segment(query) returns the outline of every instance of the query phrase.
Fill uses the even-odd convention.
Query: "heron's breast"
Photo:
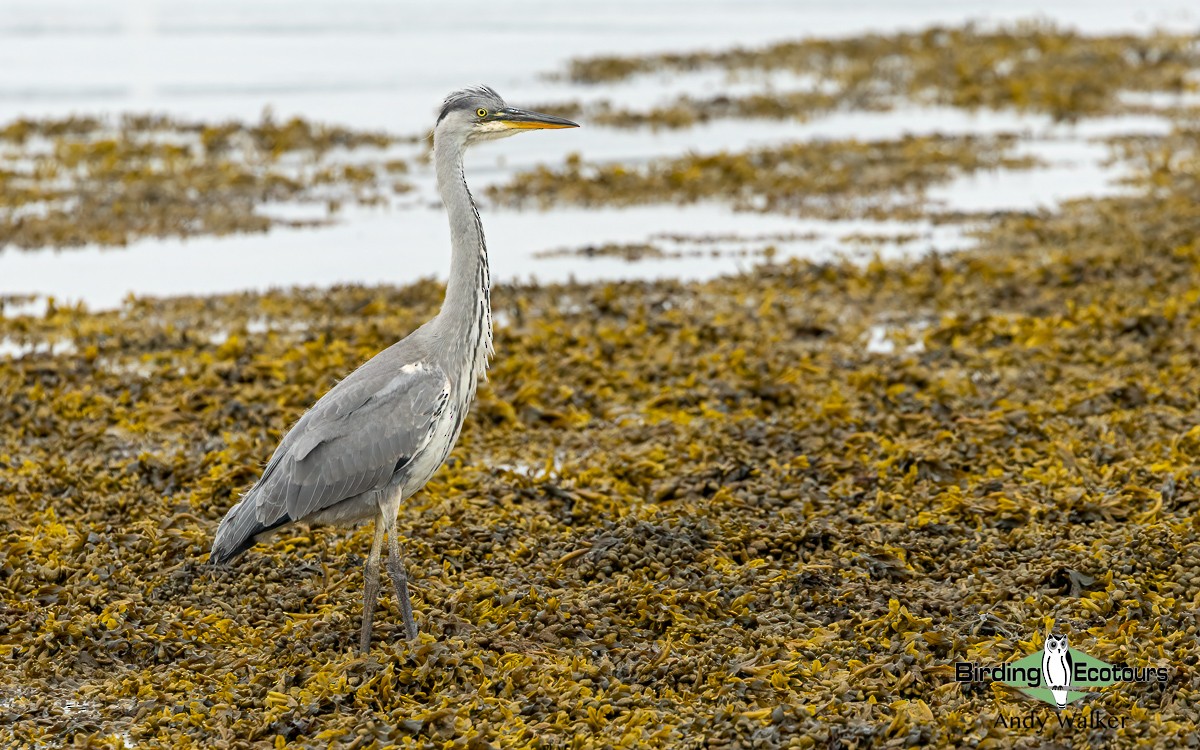
[[[403,485],[403,495],[409,496],[420,490],[446,461],[461,431],[463,418],[469,406],[454,398],[435,424],[429,441],[397,477]]]

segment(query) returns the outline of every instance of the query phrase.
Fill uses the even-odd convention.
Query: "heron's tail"
[[[223,564],[235,558],[255,544],[260,536],[291,521],[290,516],[286,513],[271,523],[263,523],[258,520],[255,504],[252,497],[248,496],[230,509],[219,525],[210,554],[210,564]]]

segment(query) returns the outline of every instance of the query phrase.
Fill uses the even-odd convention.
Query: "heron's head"
[[[456,91],[446,98],[435,128],[435,137],[439,140],[447,139],[465,146],[481,141],[498,139],[519,133],[537,129],[553,129],[579,127],[576,123],[559,117],[510,107],[494,90],[486,86],[479,86]]]

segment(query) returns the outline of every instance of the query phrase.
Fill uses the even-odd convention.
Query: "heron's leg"
[[[381,511],[386,525],[389,551],[387,564],[388,572],[403,619],[409,640],[415,640],[418,633],[412,610],[405,567],[400,555],[400,549],[398,537],[396,530],[396,508],[385,508]]]
[[[363,618],[360,642],[360,651],[364,654],[369,653],[374,613],[376,606],[379,587],[379,567],[385,526],[382,514],[378,514],[375,521],[374,537],[371,549],[364,567],[365,584]]]

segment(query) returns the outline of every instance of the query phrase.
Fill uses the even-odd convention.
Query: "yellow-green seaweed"
[[[1059,212],[1002,217],[980,231],[980,250],[889,263],[786,263],[715,281],[496,287],[497,357],[452,461],[399,516],[423,637],[409,645],[389,600],[368,658],[354,653],[368,534],[297,526],[218,571],[204,563],[217,520],[258,472],[283,429],[349,368],[418,325],[439,303],[437,284],[129,301],[112,313],[52,305],[44,315],[0,318],[0,336],[29,345],[68,340],[76,350],[0,361],[0,744],[19,745],[227,747],[656,747],[707,746],[1158,747],[1184,743],[1197,732],[1197,608],[1200,604],[1200,416],[1200,209],[1192,161],[1180,160],[1117,197],[1070,202]],[[1050,625],[1070,632],[1072,645],[1106,661],[1169,668],[1166,685],[1127,684],[1098,691],[1084,710],[1126,719],[1127,729],[1006,729],[996,718],[1050,709],[1003,687],[964,688],[952,682],[954,660],[1004,661],[1036,651]],[[865,344],[882,325],[894,351],[873,353]]]

